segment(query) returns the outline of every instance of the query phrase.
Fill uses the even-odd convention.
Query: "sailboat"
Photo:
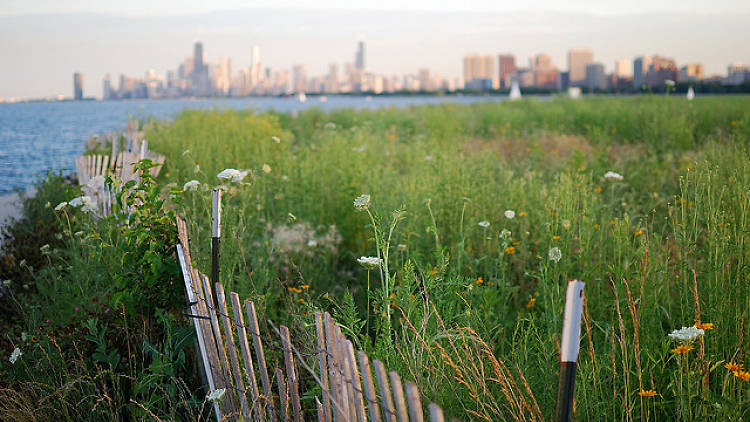
[[[299,92],[296,97],[298,101],[302,103],[306,102],[306,96],[304,92]]]
[[[692,86],[690,86],[687,92],[686,96],[687,100],[692,100],[695,98],[695,94],[694,90]]]
[[[517,80],[514,79],[512,82],[511,91],[510,89],[509,98],[511,100],[515,100],[520,99],[522,95],[521,94],[520,88]]]

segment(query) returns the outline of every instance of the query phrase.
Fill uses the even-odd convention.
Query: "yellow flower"
[[[513,246],[517,246],[522,242],[518,241],[516,241],[512,243]]]
[[[595,229],[597,229],[601,226],[598,224],[594,224],[593,227]]]
[[[733,375],[738,378],[744,381],[750,381],[750,372],[740,370],[740,371],[733,372]]]
[[[673,353],[678,354],[684,354],[693,349],[693,347],[691,346],[684,345],[680,345],[670,351]]]
[[[478,277],[475,282],[476,284],[480,285],[484,282],[482,278],[483,277]]]
[[[553,235],[553,240],[559,240],[560,238],[560,236],[555,235],[554,237]]]
[[[654,390],[640,390],[637,394],[642,397],[653,397],[658,395],[658,393]]]
[[[309,288],[310,286],[309,284],[305,284],[300,287],[304,290]]]
[[[527,302],[526,307],[528,309],[530,309],[534,304],[536,300],[537,299],[533,297]]]
[[[300,303],[304,303],[304,299],[302,298],[300,298],[296,300]]]
[[[636,231],[634,236],[636,237],[643,234],[643,230],[640,229]]]
[[[504,253],[505,251],[505,254],[511,255],[515,253],[515,248],[512,246],[508,246],[510,247],[505,248]]]
[[[615,221],[614,220],[610,220],[609,223],[610,225],[614,225],[615,223]]]
[[[518,215],[519,217],[523,217],[527,215],[527,213],[522,211],[522,213],[521,211]]]
[[[707,330],[711,330],[714,328],[714,324],[709,322],[705,323],[701,323],[701,324],[696,323],[694,326],[699,329]]]
[[[595,188],[595,192],[597,193],[601,193],[602,192],[602,188],[603,187],[599,186]]]
[[[736,126],[737,122],[735,121],[731,121],[731,125],[732,127]]]
[[[741,363],[733,362],[729,362],[724,365],[727,370],[734,373],[743,370],[743,364]]]

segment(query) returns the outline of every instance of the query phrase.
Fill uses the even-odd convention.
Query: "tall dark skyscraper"
[[[194,63],[194,68],[193,72],[196,74],[202,74],[204,66],[203,59],[203,46],[201,42],[196,42],[194,46],[194,58],[193,65]]]
[[[355,69],[360,70],[365,70],[365,45],[364,41],[358,41],[358,48],[355,57]]]
[[[83,77],[81,72],[77,72],[73,74],[74,94],[74,100],[83,100]]]

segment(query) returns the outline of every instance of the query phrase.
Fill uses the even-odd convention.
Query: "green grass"
[[[348,291],[355,299],[343,317],[360,347],[420,382],[425,395],[459,417],[468,409],[491,419],[519,417],[497,382],[479,381],[499,405],[490,409],[455,380],[470,373],[472,363],[462,359],[463,376],[438,351],[464,327],[470,327],[515,374],[523,373],[546,420],[554,410],[557,364],[565,281],[576,277],[586,282],[588,320],[582,340],[575,410],[581,420],[618,419],[741,419],[748,416],[748,385],[724,369],[723,362],[748,362],[750,291],[749,209],[750,205],[750,99],[746,97],[701,98],[690,103],[678,98],[641,97],[436,106],[370,111],[305,111],[298,116],[236,112],[184,112],[170,124],[152,127],[146,134],[152,148],[168,156],[163,178],[178,185],[197,178],[203,188],[185,193],[180,213],[188,216],[202,268],[209,269],[209,188],[220,184],[215,175],[225,168],[251,169],[245,184],[232,184],[225,196],[222,280],[228,288],[259,300],[267,315],[303,330],[310,324],[310,309],[339,307]],[[389,251],[391,309],[395,319],[390,330],[384,321],[381,278],[375,270],[368,275],[372,293],[367,294],[368,273],[355,262],[359,256],[377,256],[375,232],[368,216],[355,210],[351,202],[362,193],[370,194],[379,239],[385,241],[393,210],[405,212],[392,233]],[[703,353],[696,343],[687,364],[681,365],[666,334],[696,321],[695,282],[702,321],[716,324],[705,336]],[[547,258],[550,248],[559,247],[563,258],[556,263]],[[624,181],[605,180],[607,170],[624,174]],[[640,398],[639,389],[658,391],[658,397]],[[468,360],[471,344],[455,352]],[[329,233],[316,247],[306,241]],[[504,228],[513,234],[504,240],[498,236]],[[505,210],[515,210],[514,219],[504,217]],[[288,289],[311,285],[300,293]],[[409,330],[406,319],[420,329]]]

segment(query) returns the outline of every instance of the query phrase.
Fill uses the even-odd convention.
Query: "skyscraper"
[[[631,75],[631,71],[630,62],[626,59],[619,59],[615,61],[615,66],[614,73],[616,77],[621,78],[629,78]]]
[[[74,86],[74,100],[82,100],[83,98],[83,78],[82,74],[83,73],[77,72],[75,73],[74,74],[74,82],[73,80]]]
[[[104,100],[111,99],[113,95],[111,80],[111,77],[109,73],[106,73],[103,80],[103,84],[102,99]]]
[[[470,54],[464,57],[464,78],[466,89],[492,89],[492,81],[495,76],[494,61],[493,56],[489,55]]]
[[[651,58],[645,55],[644,56],[640,56],[634,59],[633,64],[633,87],[640,87],[646,83],[646,75],[651,64]]]
[[[586,65],[586,69],[585,84],[588,88],[590,92],[594,92],[595,89],[602,90],[607,89],[607,81],[605,76],[603,64],[599,63],[591,63]]]
[[[693,64],[688,64],[680,68],[679,79],[680,82],[697,81],[704,79],[704,68],[702,64],[698,63],[691,63]]]
[[[303,64],[293,65],[293,89],[295,93],[305,93],[307,90],[307,75],[306,66]]]
[[[580,85],[586,80],[586,65],[593,63],[593,52],[589,49],[571,49],[568,53],[569,85]]]
[[[649,87],[664,85],[668,79],[674,82],[678,81],[679,71],[674,60],[672,59],[656,55],[652,57],[651,64],[648,69],[648,73],[646,75],[646,85],[651,86]]]
[[[365,70],[365,45],[364,41],[358,41],[358,47],[357,51],[355,55],[355,69],[360,70]]]
[[[198,74],[203,72],[204,65],[203,58],[203,46],[201,42],[196,42],[194,45],[193,69],[194,73]]]
[[[512,75],[516,73],[517,70],[515,62],[515,57],[511,54],[500,54],[499,57],[499,74],[500,84],[501,88],[506,88],[510,87]]]

